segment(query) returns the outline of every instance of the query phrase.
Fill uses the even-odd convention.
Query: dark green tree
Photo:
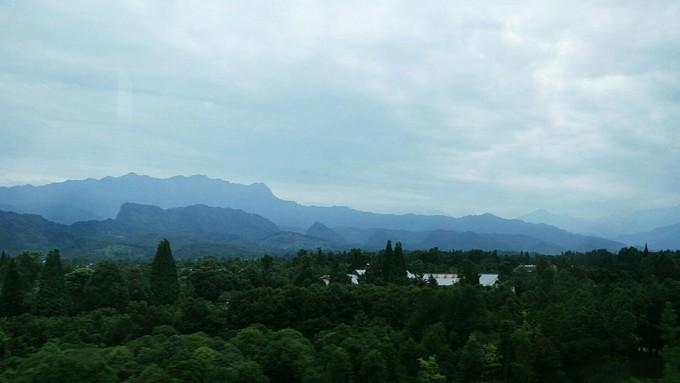
[[[127,268],[126,279],[127,279],[130,298],[131,301],[149,301],[151,294],[148,276],[148,269],[139,265],[134,265]]]
[[[330,383],[338,383],[351,382],[353,379],[353,368],[351,359],[347,352],[341,348],[334,345],[328,345],[320,350],[320,358],[322,361],[327,380]]]
[[[407,280],[407,275],[406,264],[404,256],[401,242],[397,242],[394,249],[393,262],[390,268],[391,272],[390,276],[389,281],[393,283],[405,283]]]
[[[418,359],[420,367],[420,371],[418,375],[418,383],[446,383],[447,379],[441,372],[435,356],[431,356],[426,359],[420,358]]]
[[[376,256],[368,266],[365,277],[366,281],[374,283],[390,283],[394,282],[394,276],[396,272],[395,267],[395,255],[391,240],[388,240],[385,247],[384,251],[378,253]]]
[[[481,344],[478,339],[476,334],[472,333],[461,351],[459,362],[459,370],[464,381],[467,382],[471,382],[478,381],[482,376],[484,365],[484,351]]]
[[[3,281],[5,272],[8,266],[10,261],[10,258],[3,250],[0,255],[0,283]]]
[[[356,248],[352,248],[349,253],[349,264],[350,262],[349,272],[358,269],[366,269],[367,258],[365,254],[363,254],[361,250]]]
[[[442,361],[442,365],[437,365],[450,373],[454,371],[456,366],[452,365],[455,359],[453,352],[450,347],[447,339],[446,328],[440,321],[431,325],[425,329],[421,342],[425,355],[431,355],[436,356],[437,360]]]
[[[97,348],[61,349],[57,344],[49,342],[43,346],[29,357],[21,360],[16,369],[16,375],[9,381],[20,383],[45,383],[49,382],[78,383],[83,382],[112,383],[119,382],[114,372],[107,364]]]
[[[166,239],[162,239],[159,244],[151,266],[150,283],[152,293],[156,302],[162,304],[170,304],[177,301],[179,294],[179,286],[175,261],[171,250],[169,241]]]
[[[28,299],[33,298],[29,295],[33,291],[42,267],[42,255],[37,252],[22,252],[14,258],[21,283],[22,283],[22,288]]]
[[[479,285],[479,280],[480,276],[476,269],[475,264],[469,260],[465,260],[462,266],[460,274],[460,283],[464,285]]]
[[[388,239],[385,249],[382,261],[381,269],[382,273],[382,279],[386,282],[391,281],[393,274],[394,257],[394,253],[392,245],[392,242]]]
[[[59,251],[55,249],[48,253],[45,263],[42,270],[39,282],[39,289],[35,299],[34,306],[36,314],[49,316],[54,315],[65,315],[68,311],[68,303],[67,296]]]
[[[0,294],[0,316],[8,316],[17,315],[23,313],[25,308],[24,304],[22,286],[21,282],[14,259],[11,259],[7,268],[7,270]]]
[[[116,263],[109,261],[105,261],[97,264],[95,270],[88,281],[84,289],[84,299],[88,308],[112,307],[120,310],[126,307],[129,301],[129,293],[127,283],[119,267]]]
[[[273,267],[273,257],[269,255],[264,255],[260,260],[261,270],[262,274],[261,278],[262,280],[262,284],[266,286],[270,284],[272,279]]]
[[[315,284],[320,284],[320,279],[316,275],[314,270],[313,259],[310,255],[305,254],[297,257],[299,261],[299,266],[298,266],[294,276],[294,281],[293,281],[296,286],[305,287]]]
[[[379,383],[388,381],[388,370],[386,361],[382,353],[377,350],[370,350],[360,361],[359,371],[358,374],[362,382],[370,382]]]
[[[675,382],[680,381],[680,328],[678,325],[678,317],[676,312],[670,302],[666,302],[665,306],[660,319],[659,329],[661,333],[661,337],[665,344],[661,354],[664,360],[664,382]]]
[[[94,272],[94,270],[88,267],[78,267],[64,276],[65,282],[65,286],[69,299],[71,310],[76,313],[83,311],[86,307],[86,303],[84,297],[84,292],[89,280]]]

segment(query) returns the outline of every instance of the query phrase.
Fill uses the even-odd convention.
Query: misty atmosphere
[[[680,2],[433,2],[189,1],[54,2],[0,0],[0,382],[464,383],[469,382],[680,383]]]

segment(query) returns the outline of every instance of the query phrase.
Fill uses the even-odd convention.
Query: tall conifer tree
[[[42,270],[39,283],[39,288],[35,302],[35,313],[43,315],[62,315],[68,312],[67,297],[59,251],[55,249],[49,252]]]
[[[392,276],[391,281],[395,283],[402,283],[406,281],[406,265],[401,242],[396,242],[394,250],[394,262],[392,268]]]
[[[177,301],[179,294],[179,285],[177,275],[176,264],[172,254],[169,241],[163,238],[158,245],[157,251],[152,263],[150,279],[151,290],[157,303],[166,304],[170,304]]]
[[[392,278],[393,269],[394,261],[394,254],[391,240],[388,240],[385,248],[382,265],[382,270],[383,280],[386,282],[390,282]]]
[[[21,314],[24,310],[23,292],[20,279],[14,259],[11,259],[9,263],[0,294],[0,316],[8,316]]]

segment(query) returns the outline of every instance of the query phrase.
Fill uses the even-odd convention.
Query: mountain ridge
[[[658,208],[639,210],[624,215],[613,215],[592,219],[588,219],[552,213],[544,209],[538,209],[517,218],[528,222],[549,224],[575,233],[596,235],[611,238],[624,238],[631,237],[637,234],[649,232],[656,229],[680,223],[680,205],[663,208]]]
[[[0,211],[0,249],[13,253],[26,250],[44,252],[59,247],[66,256],[96,255],[111,248],[122,248],[134,252],[126,255],[137,257],[146,257],[151,255],[154,247],[161,238],[169,238],[181,253],[183,247],[192,246],[204,249],[208,246],[236,249],[237,253],[220,255],[251,255],[254,249],[277,252],[285,249],[278,248],[276,242],[267,241],[270,237],[287,233],[278,229],[274,223],[260,216],[235,209],[212,207],[201,205],[164,209],[156,206],[127,203],[121,206],[119,214],[114,219],[81,221],[68,225],[52,222],[38,215]],[[295,242],[302,247],[312,246],[330,248],[330,244],[298,234]]]
[[[39,214],[50,220],[62,223],[75,223],[69,221],[79,217],[78,221],[114,219],[125,202],[157,206],[163,209],[197,205],[235,209],[255,214],[267,219],[277,226],[295,228],[310,227],[316,222],[321,222],[332,231],[339,227],[347,227],[363,230],[378,229],[399,232],[426,232],[437,230],[495,235],[510,235],[530,237],[564,250],[584,251],[594,248],[616,249],[624,244],[602,238],[581,236],[549,225],[528,223],[517,219],[506,219],[487,213],[456,218],[442,215],[396,214],[381,214],[362,211],[343,206],[325,207],[304,205],[278,198],[265,184],[257,183],[243,185],[201,175],[189,176],[177,176],[163,179],[130,173],[120,177],[107,177],[100,179],[74,180],[40,186],[0,188],[0,200],[6,205],[14,206],[13,211]]]
[[[649,231],[625,235],[618,239],[639,247],[646,245],[652,250],[659,250],[676,249],[680,248],[680,223],[676,224],[659,227]]]

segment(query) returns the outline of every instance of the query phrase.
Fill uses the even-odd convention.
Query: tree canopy
[[[154,258],[151,265],[150,281],[151,291],[156,302],[163,304],[167,304],[174,303],[177,299],[179,295],[179,286],[177,278],[177,273],[175,260],[172,253],[168,239],[162,239],[159,244]]]
[[[152,262],[137,260],[98,261],[63,259],[57,250],[43,255],[29,252],[0,258],[3,269],[0,296],[0,382],[270,382],[372,383],[377,382],[676,382],[680,374],[680,325],[677,312],[680,308],[680,252],[657,252],[626,248],[615,254],[604,251],[553,256],[479,251],[404,251],[399,242],[378,252],[305,250],[286,257],[181,260],[175,264],[168,241],[161,241]],[[424,279],[405,277],[406,269],[416,275],[427,273],[459,274],[462,283],[441,287]],[[372,276],[355,284],[342,276],[367,263]],[[499,273],[499,283],[490,288],[477,283],[480,273]],[[166,297],[160,285],[176,291]],[[328,285],[320,282],[322,276],[330,276]]]

